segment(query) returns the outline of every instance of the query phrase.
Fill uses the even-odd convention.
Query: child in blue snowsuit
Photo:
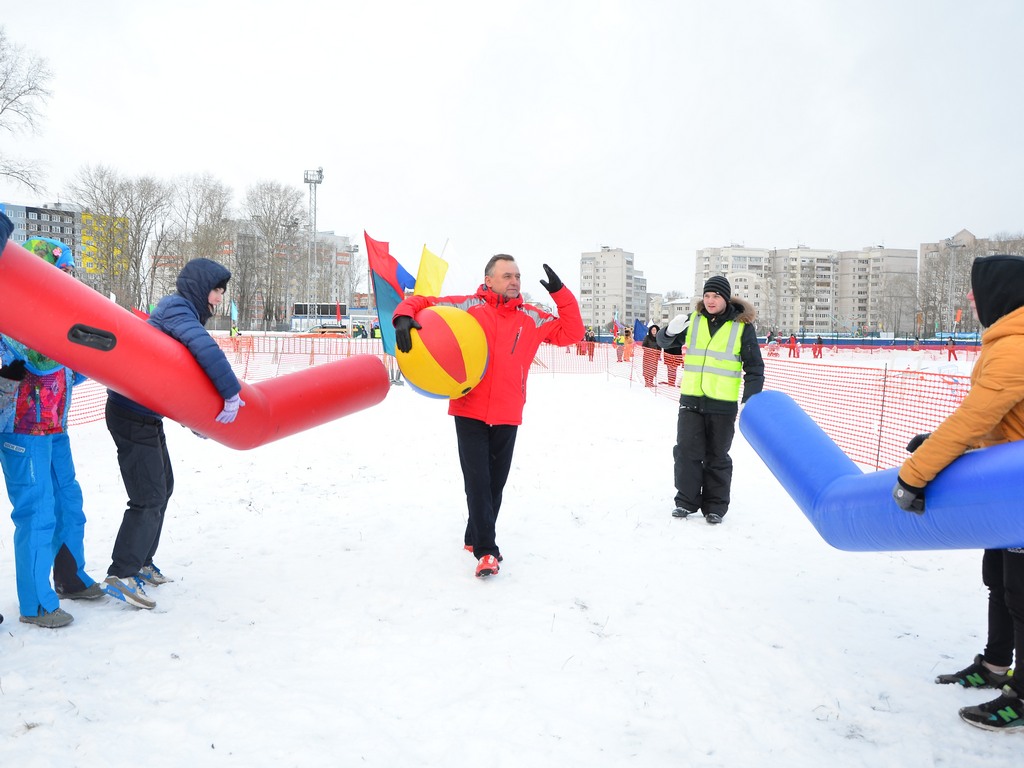
[[[13,512],[17,591],[22,622],[52,628],[64,626],[74,618],[59,607],[59,599],[101,598],[104,590],[85,572],[83,495],[76,476],[66,425],[73,387],[85,379],[81,375],[9,337],[0,334],[0,460]],[[24,246],[64,271],[74,271],[74,258],[68,246],[49,238],[33,238]]]

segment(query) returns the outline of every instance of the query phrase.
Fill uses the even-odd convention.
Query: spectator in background
[[[800,354],[799,348],[799,344],[795,335],[796,334],[791,334],[787,342],[787,346],[789,350],[788,357],[793,358],[799,358]]]
[[[616,357],[616,362],[622,362],[623,360],[626,339],[622,332],[621,332],[614,337]]]
[[[656,325],[651,325],[647,333],[642,342],[643,357],[642,360],[642,369],[646,387],[656,387],[655,381],[659,362],[661,357],[661,350],[657,342],[656,336],[660,328]]]
[[[588,326],[585,331],[584,342],[586,346],[589,361],[593,362],[596,343],[596,337],[592,327]]]
[[[764,382],[764,366],[754,325],[755,307],[746,300],[732,297],[730,283],[725,277],[716,275],[708,279],[696,311],[689,315],[679,315],[657,336],[659,345],[665,349],[686,343],[687,351],[683,369],[677,424],[677,436],[674,450],[675,508],[671,514],[680,519],[702,510],[708,524],[720,524],[729,508],[733,465],[729,453],[734,435],[742,377],[744,401],[761,392]]]
[[[953,336],[950,336],[947,341],[947,361],[958,360],[955,340]]]
[[[904,510],[926,515],[926,486],[953,461],[971,449],[1024,439],[1024,256],[996,255],[974,259],[971,275],[972,291],[966,296],[975,316],[985,329],[979,355],[971,373],[971,388],[961,403],[932,433],[915,436],[906,447],[912,454],[902,465],[892,494],[898,506]],[[987,640],[983,653],[976,655],[972,664],[959,672],[937,676],[936,683],[955,683],[968,688],[1002,689],[999,697],[987,703],[958,710],[962,720],[982,729],[1024,733],[1024,667],[1011,676],[1012,663],[1024,661],[1024,549],[984,550],[982,561],[982,581],[989,590]]]
[[[117,448],[118,463],[129,500],[115,543],[104,586],[107,594],[138,608],[152,609],[157,604],[146,594],[145,585],[158,586],[173,580],[164,576],[153,560],[159,544],[167,506],[173,491],[174,479],[164,433],[162,415],[112,390],[108,390],[106,425]],[[244,402],[240,397],[241,386],[223,352],[204,327],[222,301],[231,273],[226,267],[210,259],[198,258],[187,262],[176,279],[176,293],[163,297],[147,322],[184,345],[204,371],[223,400],[222,409],[214,418],[225,425],[234,422]]]
[[[631,362],[633,356],[635,339],[634,340],[632,330],[627,328],[623,333],[624,340],[623,349],[623,361],[627,362]]]
[[[673,388],[676,384],[677,369],[684,363],[683,348],[680,344],[664,348],[664,359],[667,371],[667,378],[666,383]]]
[[[16,576],[21,622],[48,628],[60,628],[72,622],[73,616],[60,608],[59,599],[95,599],[103,596],[103,589],[85,572],[83,494],[77,480],[67,428],[72,388],[85,379],[78,373],[7,336],[0,336],[0,461],[13,511]],[[70,275],[74,270],[74,259],[69,247],[59,241],[40,237],[27,241],[24,247]]]
[[[822,337],[818,335],[812,347],[812,356],[815,360],[823,357],[823,342]]]

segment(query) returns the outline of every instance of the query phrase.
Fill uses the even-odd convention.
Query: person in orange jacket
[[[1024,439],[1024,256],[996,255],[974,259],[971,276],[972,289],[967,298],[979,322],[986,328],[982,336],[981,351],[971,373],[971,388],[961,403],[932,433],[915,436],[906,447],[911,453],[900,469],[892,494],[900,509],[926,515],[926,487],[943,469],[968,450]],[[982,559],[982,580],[989,591],[987,643],[982,653],[975,656],[974,662],[959,672],[937,676],[936,683],[956,683],[964,687],[1001,689],[1001,696],[987,703],[963,708],[958,713],[965,722],[983,729],[1024,732],[1024,671],[1011,677],[1012,663],[1024,661],[1024,548],[986,550]]]

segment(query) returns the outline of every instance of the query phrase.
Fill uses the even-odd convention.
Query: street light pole
[[[323,182],[323,170],[320,166],[317,170],[308,170],[304,172],[304,181],[309,187],[309,205],[310,227],[309,260],[307,282],[307,294],[311,297],[307,306],[307,320],[316,297],[315,292],[315,269],[317,222],[316,197],[318,185]]]
[[[956,270],[956,249],[967,247],[964,243],[957,243],[951,238],[947,238],[945,244],[950,253],[949,263],[948,268],[949,272],[948,287],[948,312],[949,332],[952,334],[954,330],[954,306],[953,287],[954,277]]]

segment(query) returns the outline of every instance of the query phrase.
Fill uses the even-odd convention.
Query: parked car
[[[335,335],[347,337],[351,336],[348,328],[342,325],[332,325],[324,324],[311,327],[307,332],[312,334]]]

